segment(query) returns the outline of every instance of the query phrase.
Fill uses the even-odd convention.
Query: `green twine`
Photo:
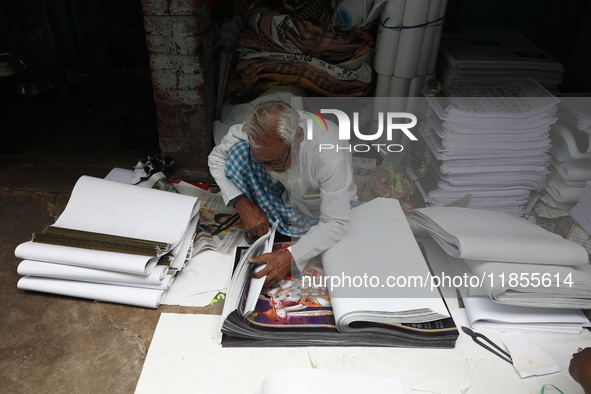
[[[545,390],[546,386],[550,386],[557,390],[559,393],[564,394],[564,392],[562,391],[557,387],[551,384],[546,384],[542,387],[541,392],[541,394],[544,394],[545,392]]]

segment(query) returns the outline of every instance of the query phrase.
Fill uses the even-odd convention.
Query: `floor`
[[[153,310],[18,290],[17,285],[19,278],[17,267],[20,261],[13,255],[17,245],[30,239],[32,234],[53,223],[64,208],[76,180],[83,175],[103,177],[114,167],[130,168],[149,154],[158,154],[150,87],[129,77],[130,73],[120,72],[105,80],[87,83],[64,91],[58,89],[44,97],[13,97],[1,88],[0,135],[0,255],[0,389],[3,393],[133,393],[159,317],[162,312],[187,313],[220,313],[221,303],[204,308],[162,306],[157,310]]]

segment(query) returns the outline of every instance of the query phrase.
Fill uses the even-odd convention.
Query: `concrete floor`
[[[206,308],[195,308],[163,306],[153,310],[19,290],[17,268],[20,260],[13,256],[17,244],[30,240],[31,234],[54,222],[63,210],[76,180],[84,174],[102,178],[114,167],[131,168],[138,160],[154,150],[153,120],[145,104],[150,102],[152,93],[136,89],[110,91],[111,87],[104,85],[62,97],[55,95],[40,101],[19,101],[0,118],[0,252],[0,393],[133,393],[159,317],[162,312],[189,313],[220,313],[222,302]]]

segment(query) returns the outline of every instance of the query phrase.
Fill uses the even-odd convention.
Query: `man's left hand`
[[[248,263],[268,263],[264,268],[257,272],[253,272],[253,278],[260,278],[267,276],[264,286],[270,286],[278,282],[286,276],[290,272],[293,259],[291,254],[287,249],[282,251],[269,253],[264,254],[248,259]]]

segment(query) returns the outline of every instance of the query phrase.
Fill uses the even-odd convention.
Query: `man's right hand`
[[[569,368],[569,372],[575,381],[581,385],[583,389],[586,394],[591,394],[591,347],[588,347],[583,350],[573,354],[573,357],[570,362]]]
[[[266,214],[246,197],[244,197],[237,201],[234,206],[240,215],[246,234],[245,238],[248,243],[251,243],[268,232],[269,228],[268,220]]]

